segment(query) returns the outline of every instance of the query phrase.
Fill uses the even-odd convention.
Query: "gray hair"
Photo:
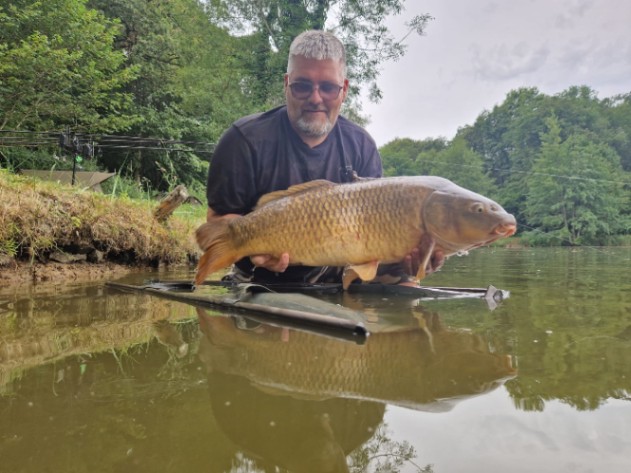
[[[290,73],[293,66],[293,57],[298,56],[302,56],[310,59],[323,60],[329,59],[339,61],[342,67],[342,74],[346,78],[346,52],[343,44],[336,36],[329,32],[318,30],[308,30],[297,36],[290,45],[288,62],[287,67],[287,72]]]

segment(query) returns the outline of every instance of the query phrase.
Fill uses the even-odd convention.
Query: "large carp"
[[[435,252],[441,252],[445,257],[481,246],[514,234],[517,220],[497,203],[483,196],[461,187],[446,179],[433,176],[405,176],[365,180],[344,184],[336,184],[323,180],[312,181],[265,195],[259,201],[254,211],[244,216],[201,225],[196,233],[199,246],[205,251],[199,262],[195,283],[200,285],[207,275],[230,265],[243,257],[261,254],[277,256],[288,252],[291,265],[326,266],[345,266],[344,289],[357,277],[365,281],[374,279],[379,264],[400,262],[415,248],[419,248],[421,262],[417,280],[424,279],[427,265]]]

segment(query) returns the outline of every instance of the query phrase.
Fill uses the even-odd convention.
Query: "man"
[[[374,141],[361,127],[340,116],[340,110],[348,92],[349,82],[346,76],[346,62],[344,46],[333,34],[322,31],[306,31],[298,36],[291,44],[284,82],[286,105],[238,120],[224,134],[217,145],[210,166],[207,185],[208,210],[207,221],[233,218],[251,212],[261,195],[315,179],[325,179],[335,182],[351,182],[354,173],[360,177],[382,177],[381,160]],[[235,264],[232,277],[238,280],[250,280],[260,282],[316,282],[338,277],[339,268],[318,268],[299,266],[288,266],[289,254],[278,256],[258,255],[243,259]],[[408,274],[414,274],[418,265],[418,257],[415,251],[406,261]],[[394,270],[392,282],[407,280],[404,271],[399,267]]]

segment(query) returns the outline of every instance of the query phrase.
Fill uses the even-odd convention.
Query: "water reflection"
[[[241,451],[241,455],[234,458],[234,462],[242,464],[248,461],[264,471],[273,471],[273,467],[281,467],[294,472],[339,472],[348,471],[346,456],[371,438],[383,419],[385,405],[375,402],[338,398],[323,399],[319,401],[293,398],[267,392],[253,386],[247,378],[218,372],[209,372],[208,385],[214,419],[223,432]]]
[[[372,324],[381,326],[381,333],[374,333],[364,345],[311,333],[224,315],[143,295],[87,287],[31,298],[18,298],[3,305],[0,349],[1,397],[0,455],[11,471],[31,471],[45,466],[65,471],[86,466],[104,447],[110,451],[107,463],[140,471],[160,463],[158,446],[165,443],[164,437],[199,434],[195,444],[214,437],[222,451],[209,462],[224,472],[240,464],[264,470],[278,468],[299,472],[320,471],[362,471],[376,454],[384,465],[396,465],[414,457],[414,449],[405,442],[389,440],[384,418],[387,403],[428,411],[445,411],[464,398],[490,391],[515,373],[508,356],[490,351],[488,342],[472,332],[445,328],[438,314],[413,307],[386,323],[374,311]],[[81,447],[76,456],[58,455],[68,442]],[[188,461],[176,454],[179,463]],[[207,396],[199,397],[202,386]]]
[[[511,290],[511,297],[492,312],[476,300],[444,301],[421,305],[401,298],[337,295],[329,300],[364,312],[374,332],[364,345],[248,319],[196,309],[188,305],[144,295],[109,290],[95,284],[0,293],[0,471],[103,471],[376,471],[375,458],[383,460],[382,471],[421,471],[424,464],[433,463],[436,471],[460,471],[453,454],[454,432],[461,432],[458,451],[476,472],[497,460],[511,471],[533,471],[534,458],[540,458],[537,471],[565,471],[569,461],[589,467],[604,460],[607,471],[627,471],[630,449],[628,424],[622,420],[631,390],[631,287],[626,280],[631,250],[603,253],[553,251],[478,253],[456,260],[431,283],[470,286],[490,283]],[[550,442],[531,442],[537,436],[550,440],[558,450],[550,451]],[[581,431],[580,446],[567,432]],[[586,431],[580,430],[588,418],[593,420]],[[481,443],[502,447],[481,450]]]
[[[317,399],[340,397],[378,401],[423,410],[448,410],[452,400],[480,394],[496,387],[505,379],[515,374],[509,355],[491,352],[485,339],[466,330],[448,330],[443,327],[437,314],[430,312],[423,314],[424,326],[371,334],[367,343],[362,345],[314,335],[310,333],[262,324],[236,324],[232,318],[210,316],[202,309],[198,309],[201,330],[205,335],[200,344],[200,355],[210,372],[221,372],[245,377],[261,390],[298,398]]]
[[[2,295],[3,301],[0,308],[0,394],[10,389],[11,381],[20,377],[24,370],[63,359],[69,356],[91,354],[107,351],[125,350],[129,347],[149,342],[156,336],[165,336],[153,324],[160,320],[175,322],[196,317],[193,307],[161,300],[142,294],[131,294],[108,290],[102,286],[79,285],[61,289],[57,286],[45,285],[37,291]]]
[[[371,438],[382,422],[386,403],[429,411],[450,410],[457,401],[492,390],[515,373],[509,356],[490,352],[485,340],[467,331],[446,330],[437,314],[430,312],[421,314],[422,326],[409,324],[371,335],[367,343],[362,345],[295,330],[250,321],[245,317],[233,318],[219,317],[198,308],[200,327],[204,336],[200,341],[199,354],[208,372],[209,388],[215,419],[226,435],[247,454],[249,461],[264,469],[274,465],[298,472],[345,471],[346,457]]]

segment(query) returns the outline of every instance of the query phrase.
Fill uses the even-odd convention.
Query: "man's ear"
[[[343,87],[343,89],[342,94],[343,92],[343,97],[342,101],[344,101],[346,98],[348,93],[349,87],[349,81],[346,77],[344,80]]]

